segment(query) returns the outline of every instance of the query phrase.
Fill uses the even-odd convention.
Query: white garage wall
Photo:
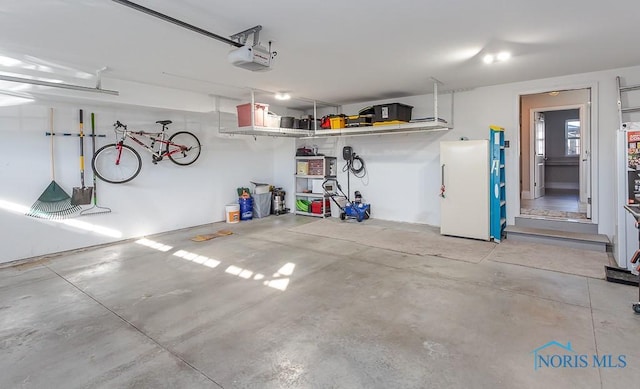
[[[640,83],[640,67],[634,67],[481,88],[455,93],[454,130],[448,132],[293,141],[289,139],[257,138],[217,134],[218,119],[215,113],[205,113],[216,108],[211,96],[192,94],[175,94],[165,89],[153,91],[154,98],[145,98],[140,86],[127,83],[119,84],[124,102],[149,108],[125,108],[102,105],[102,101],[84,100],[89,104],[51,102],[0,108],[0,132],[7,150],[0,164],[0,205],[0,235],[6,244],[1,262],[24,258],[164,231],[223,220],[225,204],[235,201],[235,188],[254,180],[269,182],[286,188],[289,207],[293,207],[292,190],[294,166],[293,157],[296,145],[318,145],[325,154],[338,156],[342,165],[341,153],[343,145],[351,145],[366,161],[369,173],[366,180],[352,179],[351,191],[361,190],[367,202],[372,203],[374,218],[439,225],[439,141],[465,137],[476,139],[486,138],[489,124],[504,126],[511,146],[506,153],[508,216],[510,225],[514,221],[519,203],[518,96],[552,90],[590,87],[594,88],[594,165],[598,178],[593,188],[594,209],[600,232],[609,235],[617,246],[615,198],[615,132],[618,127],[615,78],[618,74],[633,83]],[[50,106],[56,107],[56,131],[77,131],[77,109],[84,108],[87,116],[92,111],[97,113],[98,133],[111,133],[111,124],[118,119],[133,126],[145,125],[148,130],[157,119],[172,119],[175,123],[171,129],[188,128],[199,136],[204,147],[201,159],[192,167],[173,166],[168,160],[154,167],[146,157],[141,175],[127,185],[109,185],[98,182],[101,203],[115,209],[112,214],[72,219],[84,227],[104,227],[117,232],[118,237],[101,235],[75,226],[29,218],[7,209],[13,205],[30,206],[50,182],[48,140],[43,134],[48,128],[47,112]],[[57,180],[68,192],[79,183],[77,160],[77,142],[69,138],[57,138]],[[432,96],[425,95],[394,100],[414,105],[414,117],[433,116]],[[449,95],[441,95],[440,116],[450,121]],[[349,114],[376,102],[342,106],[342,112]],[[340,179],[346,190],[346,176],[341,173]],[[171,107],[192,111],[169,111]]]
[[[476,101],[477,97],[470,92],[456,93],[454,97],[454,130],[408,134],[349,137],[334,139],[316,139],[312,141],[299,141],[300,144],[316,143],[325,154],[338,156],[341,168],[344,164],[342,157],[342,147],[346,145],[352,146],[355,152],[365,160],[368,174],[363,180],[351,176],[351,194],[356,190],[361,191],[365,201],[371,203],[373,217],[388,220],[439,225],[440,221],[440,210],[439,197],[440,181],[439,142],[445,140],[453,140],[465,137],[472,139],[488,139],[488,125],[493,124],[501,125],[500,114],[505,115],[500,106],[500,94],[507,94],[498,90],[489,101],[483,101],[484,106]],[[391,102],[399,102],[413,106],[413,118],[430,117],[434,116],[433,95],[424,95],[397,99],[376,101],[343,106],[341,111],[348,115],[357,113],[360,109],[370,105]],[[451,122],[451,94],[440,94],[439,99],[439,117]],[[345,193],[347,189],[346,173],[340,172],[339,179]]]
[[[455,94],[454,116],[454,130],[444,133],[432,133],[355,137],[336,139],[318,139],[311,141],[298,141],[298,145],[318,144],[324,153],[337,156],[342,163],[342,146],[349,145],[366,160],[369,173],[366,180],[352,179],[350,191],[360,190],[367,201],[371,203],[374,217],[383,219],[439,225],[440,220],[439,191],[440,181],[439,158],[439,141],[467,137],[471,139],[488,139],[488,128],[492,123],[506,128],[506,139],[512,143],[506,154],[507,190],[509,224],[513,224],[519,205],[519,133],[518,103],[519,95],[563,89],[594,87],[594,99],[592,106],[594,111],[593,136],[594,147],[593,166],[598,178],[593,185],[593,200],[600,232],[614,238],[616,219],[614,191],[615,185],[615,136],[618,125],[615,79],[618,75],[628,79],[631,84],[640,82],[640,67],[633,67],[480,88]],[[415,105],[413,117],[433,116],[432,96],[426,95],[343,106],[342,111],[346,114],[354,114],[367,105],[396,101]],[[441,97],[441,117],[450,120],[447,95]],[[341,185],[346,189],[346,175],[340,174]]]
[[[1,262],[26,258],[223,220],[225,204],[237,202],[236,187],[250,185],[249,181],[274,182],[274,170],[283,163],[282,150],[293,148],[293,141],[288,139],[233,137],[218,134],[218,122],[216,113],[194,113],[146,108],[128,108],[70,103],[41,102],[24,105],[0,108],[0,131],[5,149],[0,166],[0,234],[3,244]],[[166,160],[154,166],[148,153],[136,146],[144,160],[141,174],[128,184],[114,185],[98,181],[99,204],[112,208],[111,214],[78,217],[62,223],[26,217],[20,209],[32,205],[51,181],[49,162],[49,137],[44,136],[49,127],[49,107],[55,107],[55,132],[78,132],[78,109],[85,109],[85,133],[90,132],[90,112],[96,112],[97,134],[107,134],[107,138],[97,138],[98,146],[114,141],[113,124],[117,119],[133,128],[148,130],[156,128],[155,120],[171,119],[170,133],[186,128],[198,136],[203,147],[200,159],[190,166],[183,167]],[[77,137],[55,137],[56,180],[69,195],[74,186],[79,186],[79,141]],[[85,138],[87,186],[92,186],[90,163],[91,153],[91,138]]]

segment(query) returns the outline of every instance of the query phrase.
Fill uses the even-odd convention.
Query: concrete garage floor
[[[640,316],[633,315],[631,304],[639,294],[636,288],[608,283],[604,280],[491,261],[500,244],[478,263],[378,248],[351,241],[301,234],[294,229],[317,219],[285,215],[231,225],[215,224],[157,235],[140,242],[131,241],[67,254],[0,270],[0,388],[14,388],[368,388],[635,388],[640,378]],[[577,355],[625,355],[626,367],[534,368],[533,350],[552,341],[568,344]],[[426,227],[372,220],[353,225],[355,234],[366,224],[399,230]],[[234,230],[234,235],[195,243],[189,238],[224,228]],[[572,354],[552,345],[547,354]],[[540,251],[554,252],[555,247],[541,246]]]

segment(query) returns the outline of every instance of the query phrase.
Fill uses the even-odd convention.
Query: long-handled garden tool
[[[71,204],[76,205],[82,205],[91,204],[92,195],[93,187],[85,187],[84,172],[85,163],[84,156],[84,143],[83,120],[83,111],[81,108],[79,111],[79,128],[80,150],[80,167],[81,187],[74,187],[72,195]]]
[[[81,209],[81,207],[72,204],[70,196],[56,183],[55,178],[54,149],[54,142],[53,119],[54,111],[52,107],[50,110],[50,134],[51,139],[50,143],[51,161],[51,171],[52,181],[44,191],[26,214],[28,216],[47,219],[63,219],[69,217]]]
[[[97,182],[95,172],[93,175],[93,204],[91,207],[84,210],[79,213],[82,215],[91,215],[107,213],[113,212],[110,208],[106,207],[98,206],[97,201]],[[92,149],[92,155],[95,155],[96,150],[95,117],[94,113],[91,113],[91,127]]]

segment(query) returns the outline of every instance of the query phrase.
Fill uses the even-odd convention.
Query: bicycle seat
[[[172,121],[170,120],[163,120],[155,122],[159,124],[160,124],[164,126],[172,123]]]

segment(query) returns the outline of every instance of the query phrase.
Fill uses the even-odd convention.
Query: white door
[[[590,108],[590,103],[585,106],[580,106],[580,131],[579,135],[580,149],[579,180],[580,189],[579,198],[580,202],[579,207],[580,212],[586,212],[588,220],[592,218],[591,199],[591,160],[590,137],[590,119],[591,115]]]
[[[534,135],[534,198],[538,198],[545,195],[545,162],[546,158],[545,153],[545,128],[544,113],[540,112],[535,112],[534,123],[535,128]]]
[[[441,177],[444,190],[441,200],[441,234],[487,240],[489,239],[489,149],[487,140],[473,140],[471,141],[447,141],[440,144]]]

